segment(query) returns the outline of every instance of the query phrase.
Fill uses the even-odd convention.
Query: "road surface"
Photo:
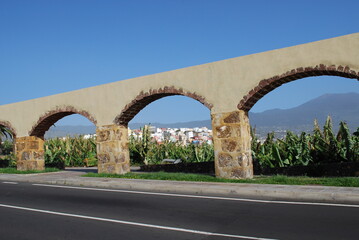
[[[0,182],[0,239],[100,239],[104,240],[111,239],[207,239],[359,239],[359,205],[304,203],[267,201],[251,199],[251,200],[227,197],[170,194],[129,191],[125,190],[113,190],[24,183],[10,182]]]

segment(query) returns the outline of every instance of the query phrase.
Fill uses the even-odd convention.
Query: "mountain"
[[[313,123],[314,119],[317,119],[320,125],[323,125],[328,115],[333,119],[333,129],[338,129],[339,121],[345,121],[353,132],[359,125],[359,93],[347,93],[345,94],[326,94],[305,103],[299,106],[289,109],[277,109],[269,110],[259,113],[249,113],[251,125],[256,127],[259,131],[275,130],[279,131],[288,129],[296,132],[305,131],[311,131],[313,128]]]
[[[258,134],[263,136],[268,132],[276,131],[277,132],[283,132],[286,130],[291,130],[295,132],[307,131],[308,132],[313,130],[313,122],[316,118],[322,127],[328,115],[332,116],[333,124],[333,128],[337,130],[340,121],[346,121],[351,131],[355,131],[359,126],[359,93],[346,93],[344,94],[326,94],[305,103],[299,106],[289,109],[275,109],[269,110],[259,113],[249,113],[250,121],[252,126],[255,127]],[[58,136],[75,135],[95,133],[95,126],[56,126],[58,127],[53,127],[46,133],[45,138],[49,138]],[[206,127],[211,129],[211,120],[205,120],[203,121],[197,121],[177,123],[151,123],[152,126],[167,128],[182,128],[186,127],[190,128],[197,127]],[[130,123],[129,126],[132,129],[137,129],[148,123]]]
[[[328,115],[337,120],[347,120],[353,123],[359,124],[359,93],[349,93],[347,94],[326,94],[305,103],[297,107],[285,110],[279,109],[268,110],[260,113],[250,113],[251,120],[253,120],[257,124],[261,126],[266,125],[293,126],[300,124],[312,124],[314,118],[320,121],[324,121]]]

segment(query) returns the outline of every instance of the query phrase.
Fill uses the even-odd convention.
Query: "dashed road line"
[[[135,222],[120,220],[97,217],[82,215],[68,213],[51,211],[47,210],[37,209],[25,207],[9,205],[4,204],[0,204],[0,207],[15,209],[28,211],[55,215],[85,219],[94,220],[98,221],[109,222],[127,225],[137,226],[149,228],[165,230],[181,232],[203,235],[212,236],[217,236],[221,237],[241,239],[260,240],[273,240],[275,239],[257,237],[237,235],[221,233],[212,232],[196,230],[192,229],[180,228],[175,227],[165,226],[150,224]]]
[[[4,184],[19,184],[16,182],[1,182]]]

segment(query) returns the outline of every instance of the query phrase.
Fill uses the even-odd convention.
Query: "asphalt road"
[[[359,239],[359,206],[304,204],[295,204],[283,202],[248,201],[239,199],[215,198],[204,198],[196,196],[167,195],[163,194],[147,194],[139,192],[118,191],[114,190],[105,191],[66,187],[65,188],[25,183],[0,182],[0,239],[103,239],[207,239],[354,239]]]

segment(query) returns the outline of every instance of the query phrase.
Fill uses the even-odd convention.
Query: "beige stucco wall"
[[[225,60],[176,70],[112,83],[32,100],[0,106],[0,121],[9,121],[15,129],[18,136],[26,136],[41,116],[57,107],[66,106],[72,106],[80,111],[84,110],[90,113],[97,121],[97,126],[111,124],[124,107],[134,99],[141,91],[147,92],[151,89],[158,89],[167,86],[173,86],[177,88],[181,88],[186,92],[195,93],[205,98],[207,102],[213,105],[212,113],[230,112],[236,110],[239,102],[244,96],[262,80],[275,76],[300,67],[312,67],[320,64],[349,66],[351,70],[359,72],[359,33],[282,49]]]

